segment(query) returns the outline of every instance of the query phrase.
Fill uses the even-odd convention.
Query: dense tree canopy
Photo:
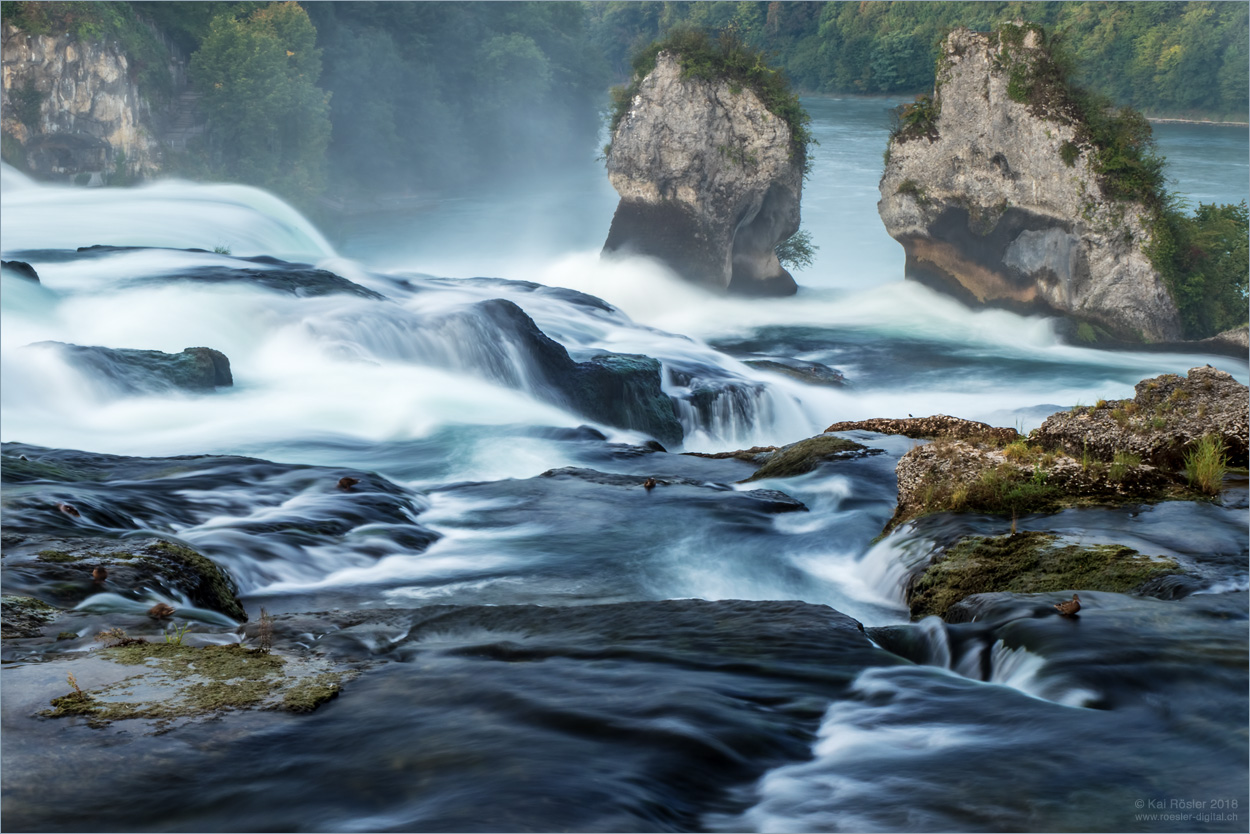
[[[686,24],[706,28],[735,27],[752,45],[772,51],[798,88],[810,92],[845,93],[919,93],[932,86],[938,42],[951,27],[966,26],[983,32],[1015,19],[1042,24],[1064,41],[1075,58],[1080,83],[1122,105],[1131,105],[1151,115],[1184,115],[1245,120],[1250,89],[1247,79],[1250,8],[1245,3],[1193,2],[606,2],[588,4],[592,30],[618,77],[628,77],[628,56],[674,27]]]
[[[209,135],[210,168],[239,181],[259,184],[299,199],[318,193],[324,184],[326,149],[330,133],[328,94],[315,85],[321,73],[321,52],[316,45],[316,32],[303,8],[294,2],[279,2],[260,7],[243,17],[228,9],[212,19],[207,33],[191,60],[190,73],[201,94],[211,128]]]

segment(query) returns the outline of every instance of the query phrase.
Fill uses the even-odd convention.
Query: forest
[[[168,101],[173,85],[167,68],[172,51],[186,60],[209,127],[205,141],[169,161],[170,168],[189,177],[240,179],[268,187],[307,208],[328,188],[340,195],[443,189],[557,173],[561,159],[597,149],[610,85],[629,82],[631,55],[676,28],[727,31],[770,56],[801,94],[909,95],[931,89],[937,44],[954,25],[985,29],[1014,18],[1044,24],[1070,56],[1076,81],[1120,106],[1131,105],[1147,115],[1243,121],[1247,118],[1248,7],[1242,3],[1198,2],[705,2],[480,2],[154,3],[3,2],[3,20],[31,33],[61,32],[116,41],[129,56],[133,74],[157,110]]]
[[[710,2],[608,2],[587,4],[590,31],[617,75],[626,73],[630,54],[674,27],[736,28],[747,41],[772,53],[801,92],[835,94],[903,94],[924,92],[933,86],[937,46],[948,30],[959,25],[984,32],[1011,20],[1039,23],[1055,34],[1073,58],[1075,82],[1151,116],[1245,121],[1247,112],[1248,17],[1246,4],[1210,2]]]

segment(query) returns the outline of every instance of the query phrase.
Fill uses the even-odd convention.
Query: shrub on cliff
[[[811,122],[783,72],[769,66],[766,54],[748,45],[733,27],[721,30],[714,39],[705,31],[693,29],[677,29],[640,50],[632,59],[633,77],[629,86],[613,88],[610,132],[614,132],[628,111],[643,79],[655,68],[658,55],[663,51],[679,55],[684,77],[711,80],[723,79],[729,83],[731,90],[751,89],[770,112],[785,121],[790,130],[791,150],[803,162],[805,174],[808,166],[808,146],[815,142],[807,126]]]
[[[1193,217],[1186,215],[1182,203],[1165,188],[1165,158],[1156,153],[1153,132],[1147,119],[1132,107],[1115,108],[1107,97],[1092,93],[1071,82],[1075,60],[1060,40],[1035,24],[1005,24],[996,31],[1002,48],[1000,58],[1010,73],[1008,95],[1014,100],[1028,105],[1036,116],[1070,122],[1077,127],[1077,146],[1062,148],[1065,163],[1072,164],[1081,145],[1090,148],[1089,160],[1105,197],[1112,200],[1141,202],[1153,215],[1150,242],[1145,252],[1164,281],[1179,312],[1186,338],[1206,338],[1246,322],[1248,251],[1247,205],[1200,205]],[[1042,49],[1022,49],[1027,34],[1034,33]]]
[[[169,52],[149,27],[140,20],[131,4],[123,2],[33,2],[28,0],[7,0],[0,4],[0,19],[29,34],[54,36],[66,33],[81,41],[105,41],[116,42],[121,52],[127,56],[131,75],[146,97],[159,103],[168,99],[172,93],[173,82],[168,70]]]

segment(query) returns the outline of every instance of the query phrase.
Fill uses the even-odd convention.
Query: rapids
[[[903,590],[912,569],[957,535],[1006,533],[1003,518],[963,516],[922,520],[877,539],[895,504],[894,464],[916,441],[855,432],[870,451],[798,477],[741,484],[749,464],[678,455],[798,441],[837,421],[943,413],[1028,430],[1059,409],[1128,395],[1140,379],[1209,363],[1247,382],[1246,362],[1218,355],[1092,350],[1062,343],[1051,320],[965,307],[901,277],[902,251],[882,230],[874,208],[889,101],[807,100],[819,146],[803,213],[820,251],[791,299],[710,298],[649,261],[598,259],[616,197],[589,154],[559,179],[440,200],[405,214],[351,217],[317,227],[274,196],[246,186],[167,181],[126,189],[84,189],[34,183],[5,165],[0,250],[38,271],[38,284],[5,270],[0,289],[0,422],[6,462],[23,455],[65,477],[4,482],[5,534],[159,535],[194,546],[231,572],[248,612],[324,612],[305,638],[330,655],[367,655],[378,665],[310,717],[248,715],[114,744],[78,725],[28,721],[58,684],[55,655],[9,650],[4,668],[5,828],[49,830],[1243,830],[1246,816],[1246,485],[1232,483],[1218,502],[1086,509],[1020,519],[1021,526],[1173,557],[1191,572],[1182,600],[1091,593],[1080,628],[1010,597],[990,602],[978,623],[908,622]],[[605,353],[654,357],[684,437],[661,452],[628,419],[592,420],[546,374],[541,343],[488,315],[492,298],[512,302],[577,363]],[[213,393],[134,391],[31,344],[43,341],[172,352],[207,345],[229,356],[235,385]],[[1246,130],[1170,124],[1157,130],[1178,189],[1203,202],[1246,199]],[[132,600],[100,593],[81,609],[94,625],[142,609]],[[801,362],[846,382],[817,385],[749,362]],[[1138,818],[1175,800],[1214,803],[1182,820]],[[353,493],[332,489],[343,475],[362,479]],[[76,519],[47,509],[61,501],[81,509]],[[76,744],[96,759],[75,763]]]

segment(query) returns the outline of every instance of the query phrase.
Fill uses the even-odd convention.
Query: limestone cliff
[[[1106,197],[1094,161],[1094,149],[1073,109],[1022,100],[1021,81],[1050,61],[1038,29],[1022,25],[988,35],[961,29],[952,32],[943,46],[933,100],[916,105],[890,141],[878,209],[888,231],[906,250],[906,274],[973,303],[1007,307],[1025,312],[1057,313],[1095,326],[1121,341],[1172,342],[1182,338],[1176,306],[1144,250],[1150,239],[1151,209],[1140,203]]]
[[[751,88],[735,88],[727,81],[684,77],[678,55],[662,51],[614,133],[607,161],[610,181],[621,196],[604,249],[605,253],[621,250],[659,258],[688,280],[714,290],[757,295],[790,295],[798,289],[792,277],[779,263],[773,248],[799,230],[803,161],[792,149],[790,124],[768,110]]]
[[[33,174],[50,178],[87,176],[99,183],[116,169],[124,158],[123,173],[129,176],[150,174],[157,168],[159,149],[153,137],[150,107],[130,78],[128,59],[111,44],[80,41],[69,35],[30,35],[6,23],[0,36],[2,47],[2,116],[0,127],[5,137],[6,159],[14,152],[24,157],[24,164]]]

